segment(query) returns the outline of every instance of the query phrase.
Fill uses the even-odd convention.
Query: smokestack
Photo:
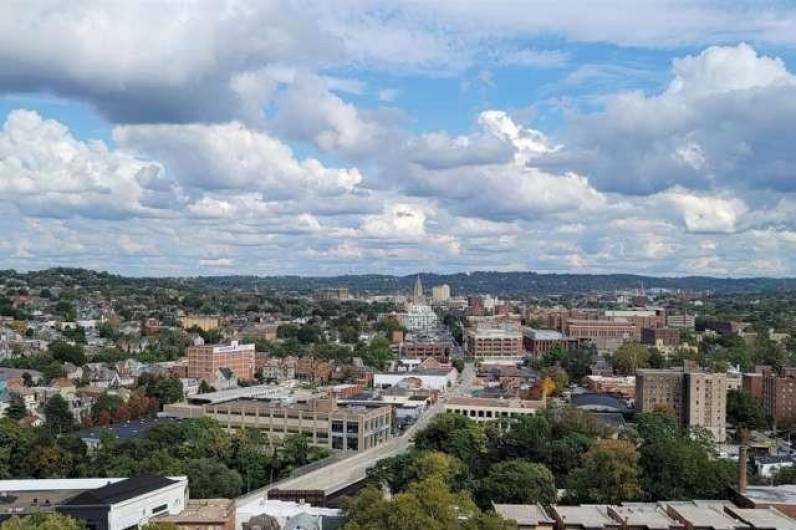
[[[740,446],[739,451],[738,488],[739,493],[743,494],[746,492],[748,484],[747,473],[748,447],[747,449],[746,440],[743,440]]]

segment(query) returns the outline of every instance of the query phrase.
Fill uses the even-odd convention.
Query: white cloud
[[[698,196],[679,191],[672,191],[663,195],[680,213],[686,228],[689,232],[700,233],[706,233],[717,232],[730,233],[735,231],[740,217],[748,211],[748,207],[742,200],[735,198],[726,198]]]
[[[27,214],[58,217],[77,215],[112,218],[158,214],[156,209],[147,206],[149,200],[159,192],[173,196],[178,192],[174,189],[148,190],[146,186],[156,181],[162,169],[160,164],[110,149],[100,141],[85,142],[75,139],[66,127],[56,121],[43,119],[37,112],[17,110],[10,113],[0,133],[0,193],[3,199],[14,202]]]
[[[266,134],[249,128],[237,122],[227,124],[205,125],[129,125],[115,128],[113,135],[115,141],[124,148],[162,161],[174,177],[185,187],[213,190],[236,189],[261,192],[271,198],[281,198],[307,194],[309,192],[325,195],[337,195],[350,192],[362,181],[362,175],[356,168],[344,169],[328,169],[315,159],[297,160],[289,146]]]

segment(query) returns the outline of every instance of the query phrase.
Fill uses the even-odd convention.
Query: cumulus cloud
[[[321,195],[337,195],[350,192],[362,181],[362,175],[357,168],[329,169],[314,158],[297,161],[290,147],[265,133],[251,129],[237,121],[225,124],[207,125],[129,125],[115,128],[113,134],[115,142],[124,148],[162,161],[174,177],[185,187],[213,190],[232,189],[260,191],[273,199],[307,194],[308,190]]]
[[[796,152],[792,149],[796,136],[793,124],[796,119],[796,80],[779,59],[762,56],[745,43],[734,47],[711,47],[696,55],[674,60],[672,80],[668,88],[660,94],[648,96],[637,92],[621,94],[608,98],[604,111],[574,116],[562,138],[566,147],[537,162],[551,169],[573,169],[588,174],[593,185],[603,191],[636,194],[651,194],[676,186],[705,190],[715,187],[772,189],[782,191],[796,191]]]
[[[147,184],[156,181],[163,168],[160,164],[145,158],[138,158],[107,147],[104,143],[97,141],[85,142],[75,139],[65,126],[56,121],[43,119],[37,112],[17,110],[10,113],[0,133],[0,194],[4,200],[11,201],[28,214],[41,216],[66,217],[77,215],[101,218],[120,218],[134,216],[155,215],[159,212],[148,204],[148,200],[159,193],[165,193],[173,197],[179,195],[178,189],[163,187],[159,190],[147,190]]]
[[[9,2],[0,6],[0,91],[52,92],[89,101],[113,122],[184,122],[194,120],[226,120],[240,116],[245,106],[240,98],[254,94],[240,76],[279,61],[310,64],[339,57],[343,49],[337,39],[319,31],[313,21],[292,8],[290,3],[277,0],[250,2],[228,1],[210,4],[195,1],[183,2],[127,3],[91,0],[87,2]]]

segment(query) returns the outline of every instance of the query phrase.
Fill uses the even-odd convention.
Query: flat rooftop
[[[181,421],[181,419],[168,417],[156,417],[152,418],[143,418],[122,423],[110,424],[110,425],[81,430],[74,434],[83,439],[100,439],[101,433],[105,431],[109,431],[115,435],[121,440],[129,440],[141,438],[150,430],[159,425],[175,423]]]
[[[569,338],[559,332],[555,330],[541,329],[530,328],[526,328],[524,334],[528,337],[534,340],[547,340],[549,341],[562,340]],[[577,340],[576,338],[571,340]]]
[[[729,503],[720,501],[709,502],[711,501],[684,501],[682,502],[667,502],[668,512],[671,516],[686,521],[694,527],[701,528],[710,528],[714,530],[744,530],[750,527],[734,518],[724,512],[724,507],[729,506],[733,506]]]
[[[748,486],[745,492],[741,495],[757,504],[796,504],[796,485],[789,485],[769,486]]]
[[[544,407],[544,401],[512,399],[491,398],[469,397],[451,397],[446,403],[446,405],[455,406],[455,405],[466,406],[496,407],[499,408],[525,408],[536,409]]]
[[[777,510],[772,508],[764,509],[745,509],[732,507],[728,507],[726,511],[755,528],[762,529],[791,530],[796,530],[796,521]]]
[[[554,523],[554,519],[550,517],[540,505],[494,504],[495,511],[505,519],[516,521],[520,526],[525,526],[536,525],[545,523],[550,524]]]
[[[172,515],[165,515],[157,518],[157,522],[168,522],[184,524],[206,524],[213,523],[222,524],[227,521],[234,509],[234,501],[227,499],[192,499],[187,502],[185,509],[181,513]]]
[[[551,511],[566,525],[576,526],[580,525],[584,528],[594,528],[609,527],[618,528],[618,523],[607,515],[607,507],[603,505],[556,506],[551,507]]]

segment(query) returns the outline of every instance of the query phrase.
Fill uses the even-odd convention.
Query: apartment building
[[[657,328],[645,327],[641,329],[641,343],[647,345],[661,347],[675,347],[679,345],[681,341],[681,330],[679,329],[662,327]]]
[[[518,330],[508,329],[475,328],[477,329],[467,329],[465,342],[467,356],[474,358],[510,358],[514,357],[518,358],[524,356],[523,343],[523,335]]]
[[[783,369],[782,373],[777,373],[769,366],[758,366],[755,373],[742,374],[742,388],[762,401],[766,415],[772,418],[778,425],[785,425],[796,421],[796,373],[791,369]]]
[[[254,378],[255,370],[255,344],[241,344],[237,341],[233,341],[228,345],[213,345],[197,344],[186,348],[186,356],[188,360],[188,370],[187,377],[201,379],[210,382],[215,381],[218,370],[224,368],[231,370],[239,380],[250,380]]]
[[[432,287],[432,303],[437,304],[445,303],[450,300],[451,294],[450,286],[446,284],[436,286]]]
[[[650,369],[638,370],[636,377],[636,405],[643,413],[661,410],[670,412],[676,416],[683,427],[701,426],[709,430],[716,441],[721,442],[726,438],[726,407],[727,379],[726,374],[705,372],[695,369],[686,361],[682,369],[672,369],[656,370]]]

